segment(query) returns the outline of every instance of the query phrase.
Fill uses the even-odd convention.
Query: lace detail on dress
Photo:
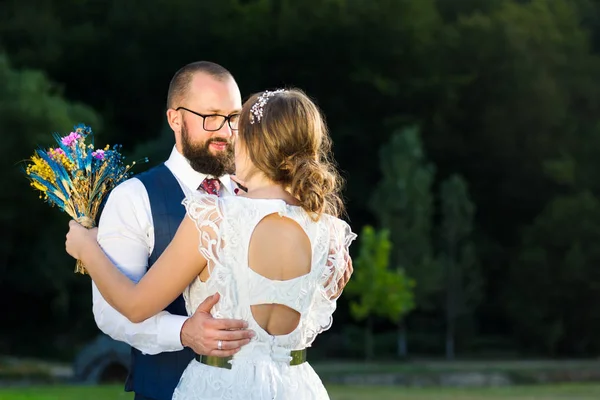
[[[279,200],[258,200],[239,197],[219,197],[203,194],[196,194],[183,200],[187,214],[195,223],[200,235],[199,251],[207,259],[210,275],[206,282],[194,281],[184,294],[187,310],[190,315],[207,296],[219,291],[221,298],[211,312],[215,318],[232,318],[245,320],[257,335],[233,357],[231,370],[211,367],[192,361],[186,370],[175,393],[174,399],[246,399],[253,398],[286,399],[291,398],[314,399],[328,399],[327,394],[320,380],[308,363],[297,366],[289,366],[289,351],[310,347],[317,335],[331,327],[338,291],[338,280],[342,277],[347,265],[349,246],[356,236],[345,222],[325,214],[318,222],[313,221],[301,208],[290,206]],[[248,265],[248,248],[254,229],[264,217],[271,214],[278,214],[296,221],[304,230],[311,244],[312,262],[310,273],[287,281],[272,281],[253,271]],[[271,336],[254,321],[250,305],[262,303],[284,304],[300,312],[300,321],[295,330],[287,335]]]
[[[199,243],[199,251],[207,260],[210,276],[206,282],[197,281],[191,285],[190,289],[184,297],[188,314],[192,314],[205,298],[194,297],[191,291],[194,285],[204,285],[204,293],[210,295],[219,292],[221,296],[219,302],[212,308],[212,315],[216,318],[237,318],[234,308],[237,303],[237,296],[233,279],[233,271],[229,268],[223,266],[227,264],[227,255],[224,250],[228,241],[228,237],[222,229],[224,218],[222,210],[222,199],[214,195],[195,193],[183,200],[187,214],[194,222],[200,234]]]
[[[338,282],[344,274],[349,258],[349,247],[358,235],[353,233],[347,223],[331,216],[325,215],[323,219],[322,230],[323,247],[319,249],[319,253],[322,258],[319,266],[318,283],[315,287],[315,298],[311,306],[310,315],[306,322],[304,339],[307,346],[311,345],[317,335],[331,327],[333,320],[333,314],[337,306],[336,300],[339,295],[339,289]]]
[[[211,272],[217,259],[217,250],[221,248],[223,239],[219,232],[219,227],[223,217],[222,213],[219,207],[219,198],[216,196],[197,193],[193,196],[185,198],[182,203],[186,208],[187,214],[194,222],[200,234],[199,243],[199,251],[206,259]]]

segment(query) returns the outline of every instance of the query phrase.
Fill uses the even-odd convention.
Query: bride
[[[344,207],[339,194],[340,180],[330,160],[331,144],[324,121],[316,106],[301,90],[281,90],[257,93],[243,105],[235,145],[236,175],[246,183],[247,193],[236,196],[224,197],[197,193],[183,200],[187,213],[171,243],[148,273],[136,284],[118,271],[96,242],[96,230],[88,230],[71,220],[65,248],[72,257],[81,260],[103,296],[114,308],[134,322],[141,322],[162,310],[183,292],[188,313],[192,314],[209,293],[222,296],[211,312],[215,318],[233,318],[245,320],[256,334],[250,343],[228,358],[198,356],[187,366],[172,399],[329,399],[328,395],[320,379],[306,360],[306,351],[319,333],[330,328],[336,306],[337,282],[344,272],[350,244],[356,237],[345,222],[338,218]]]

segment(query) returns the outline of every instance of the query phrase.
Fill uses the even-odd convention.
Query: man
[[[133,281],[139,281],[169,244],[185,214],[185,209],[181,202],[186,195],[198,189],[223,196],[234,194],[235,185],[227,174],[234,172],[232,139],[241,107],[241,95],[235,80],[225,68],[211,62],[195,62],[184,67],[175,74],[169,87],[166,113],[169,124],[175,135],[175,144],[168,161],[121,184],[111,192],[101,215],[98,232],[98,241],[107,255]],[[184,369],[194,357],[194,353],[224,357],[231,355],[240,347],[248,343],[253,334],[244,321],[213,319],[209,311],[218,300],[218,295],[207,299],[191,317],[187,317],[183,296],[178,297],[165,311],[141,323],[134,324],[111,307],[93,284],[93,312],[98,327],[113,339],[125,342],[132,346],[132,362],[125,390],[135,392],[135,399],[166,400],[170,399]]]
[[[205,61],[188,64],[175,74],[169,87],[166,113],[168,122],[175,135],[175,146],[166,162],[121,184],[111,192],[100,218],[98,232],[98,240],[104,251],[121,270],[134,281],[139,281],[170,243],[185,214],[185,208],[181,203],[185,195],[200,190],[221,196],[232,195],[238,190],[228,174],[233,172],[234,162],[232,141],[241,108],[241,95],[233,76],[222,66]],[[209,312],[218,299],[218,295],[207,298],[191,317],[187,317],[183,296],[179,297],[163,312],[139,324],[132,323],[110,306],[93,284],[93,311],[98,328],[114,339],[125,342],[132,346],[132,362],[125,390],[135,392],[135,400],[170,400],[184,370],[196,354],[221,357],[230,356],[249,341],[253,335],[244,321],[219,319],[213,319]],[[339,283],[340,289],[346,284],[352,272],[351,260],[345,275]]]

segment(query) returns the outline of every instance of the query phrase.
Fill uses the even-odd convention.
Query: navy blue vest
[[[165,165],[162,164],[136,176],[144,184],[149,196],[154,228],[154,238],[155,242],[153,251],[149,258],[148,269],[153,265],[172,240],[185,215],[185,208],[182,204],[184,194],[177,180]],[[193,351],[188,348],[175,352],[166,352],[155,355],[144,355],[138,350],[132,347],[131,356],[131,365],[125,388],[125,390],[156,400],[171,400],[175,389],[185,368],[194,357]],[[176,315],[187,316],[183,296],[179,296],[165,310]]]

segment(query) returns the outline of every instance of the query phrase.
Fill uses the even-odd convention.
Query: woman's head
[[[236,173],[243,179],[247,180],[256,174],[261,173],[270,180],[285,187],[293,196],[297,198],[304,209],[319,216],[323,212],[338,216],[342,209],[342,203],[339,196],[341,180],[330,159],[331,143],[324,120],[317,106],[301,91],[297,89],[268,91],[255,94],[248,99],[243,106],[239,122],[238,137],[236,141]]]

